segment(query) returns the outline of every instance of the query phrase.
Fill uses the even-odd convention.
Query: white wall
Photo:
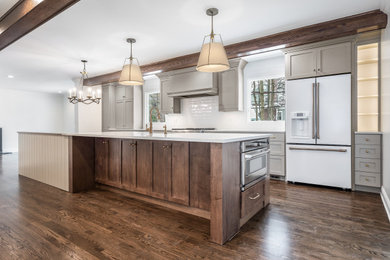
[[[102,131],[102,103],[98,104],[94,103],[88,105],[86,104],[78,103],[77,105],[76,122],[77,126],[76,127],[77,131],[82,132],[98,132]],[[101,92],[101,86],[95,86],[94,88],[93,86],[93,91],[97,91],[99,88]]]
[[[18,138],[17,131],[63,132],[63,95],[25,91],[6,89],[0,89],[0,125],[3,129],[3,151],[8,152],[16,152],[18,148]]]
[[[383,185],[385,189],[387,194],[390,196],[390,133],[390,30],[389,25],[382,33],[381,56],[381,122],[382,124],[381,129],[383,133]],[[385,12],[390,16],[390,1],[386,0],[383,0],[381,9]]]
[[[247,64],[244,70],[244,112],[219,112],[218,109],[219,103],[218,96],[182,99],[181,103],[182,113],[170,115],[167,116],[167,124],[168,128],[197,127],[210,127],[222,130],[246,130],[269,131],[285,131],[285,121],[261,121],[253,122],[249,121],[249,116],[248,109],[250,97],[250,93],[248,91],[249,82],[252,80],[273,77],[280,77],[284,76],[284,56],[278,56],[251,62]]]

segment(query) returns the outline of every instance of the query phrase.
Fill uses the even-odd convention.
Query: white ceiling
[[[14,5],[19,1],[17,0],[1,0],[0,3],[0,17],[1,17]]]
[[[225,44],[230,44],[303,26],[380,8],[381,0],[328,0],[324,1],[302,0],[186,0],[110,0],[83,0],[0,52],[0,87],[52,92],[65,91],[73,86],[72,78],[78,77],[81,69],[81,59],[89,59],[88,68],[89,76],[120,70],[124,60],[129,51],[125,38],[134,37],[138,40],[134,47],[134,51],[141,64],[145,64],[199,51],[204,35],[209,34],[210,22],[209,17],[205,15],[205,10],[210,7],[220,8],[220,13],[215,19],[215,32],[221,33]],[[6,75],[14,75],[14,79],[9,79]]]

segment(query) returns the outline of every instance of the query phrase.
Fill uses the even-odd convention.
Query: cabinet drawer
[[[381,154],[381,150],[379,145],[356,145],[355,150],[355,157],[366,158],[374,158],[379,159]]]
[[[380,141],[381,137],[380,135],[364,135],[359,134],[355,135],[355,142],[356,144],[371,145],[380,145]]]
[[[263,180],[246,190],[242,192],[241,193],[241,218],[249,214],[250,213],[260,210],[264,205],[265,180]]]
[[[270,156],[270,161],[269,159],[270,167],[270,174],[273,175],[281,176],[285,176],[285,161],[284,156]]]
[[[381,176],[380,174],[365,172],[358,172],[358,170],[355,174],[355,184],[358,185],[374,187],[380,187],[381,185]]]
[[[372,159],[360,158],[356,158],[355,161],[355,170],[358,171],[371,172],[376,173],[380,173],[381,169],[381,163],[380,159]]]
[[[273,155],[284,155],[285,153],[285,144],[282,142],[271,142],[270,145],[270,154]]]
[[[275,133],[270,137],[270,141],[271,143],[274,142],[284,142],[285,138],[285,134],[283,133]]]

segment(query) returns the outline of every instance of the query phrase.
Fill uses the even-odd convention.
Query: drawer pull
[[[365,167],[369,168],[370,167],[369,164],[365,164]]]
[[[366,138],[365,141],[368,142],[371,140],[368,138]]]
[[[369,150],[365,150],[366,153],[369,153]]]
[[[249,199],[254,200],[258,199],[260,196],[259,192],[258,194],[257,192],[255,197],[249,197]]]
[[[365,181],[368,182],[371,180],[369,178],[365,178]]]

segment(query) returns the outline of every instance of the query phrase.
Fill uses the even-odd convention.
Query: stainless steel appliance
[[[264,178],[268,174],[269,166],[269,138],[262,138],[264,139],[259,139],[247,141],[241,143],[241,190],[243,191],[247,188],[251,186]]]

